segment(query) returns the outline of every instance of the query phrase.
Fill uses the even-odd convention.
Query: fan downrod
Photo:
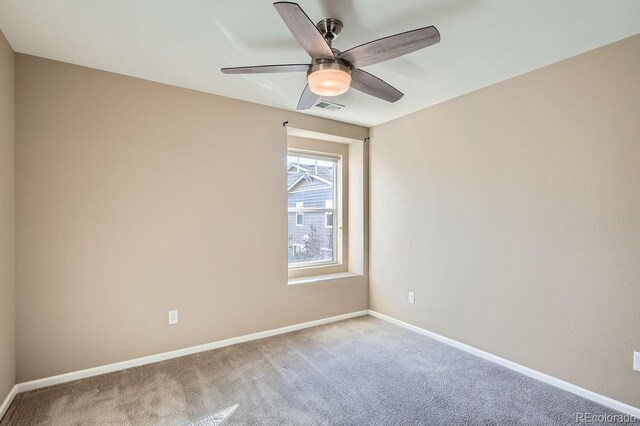
[[[316,26],[319,31],[323,36],[329,45],[331,46],[331,42],[337,38],[341,32],[343,28],[343,24],[340,20],[333,18],[325,18],[317,23]]]

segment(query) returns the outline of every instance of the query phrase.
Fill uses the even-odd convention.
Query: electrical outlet
[[[170,310],[168,313],[168,321],[169,325],[177,324],[178,322],[178,310]]]
[[[634,360],[633,364],[634,370],[639,371],[640,371],[640,352],[634,352]]]
[[[408,295],[408,302],[411,304],[415,304],[415,293],[413,292],[409,292]]]

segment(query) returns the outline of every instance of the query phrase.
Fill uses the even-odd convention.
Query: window
[[[303,245],[301,244],[297,244],[293,243],[290,248],[290,254],[294,256],[295,256],[301,253],[302,251]]]
[[[288,284],[292,285],[345,278],[341,274],[363,275],[365,267],[366,232],[365,177],[364,171],[367,160],[367,141],[339,137],[287,127],[287,161],[280,164],[287,176],[288,222]],[[299,213],[303,215],[302,226],[297,226]],[[282,235],[281,246],[284,251],[284,239]],[[312,234],[311,225],[315,228]]]
[[[332,228],[333,226],[333,221],[334,215],[332,211],[326,211],[325,214],[325,222],[324,224],[325,228]],[[333,207],[333,200],[326,200],[325,203],[325,208],[330,209],[334,208]]]
[[[339,191],[339,178],[340,157],[332,154],[321,154],[290,150],[288,154],[287,167],[287,183],[289,224],[288,229],[289,239],[288,262],[290,268],[296,268],[323,265],[336,264],[338,259],[337,232],[338,226],[334,226],[339,218],[339,213],[336,208]]]
[[[304,226],[304,212],[297,211],[296,214],[296,226]],[[296,202],[296,209],[300,209],[304,207],[304,202]]]
[[[328,228],[332,228],[333,226],[333,213],[331,212],[325,212],[325,227]]]

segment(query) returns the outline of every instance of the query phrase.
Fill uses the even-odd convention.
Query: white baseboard
[[[0,420],[1,420],[8,409],[11,403],[15,397],[18,392],[17,390],[17,386],[13,386],[4,400],[0,406]]]
[[[279,328],[236,337],[176,350],[134,359],[63,374],[17,384],[12,392],[15,394],[41,388],[85,378],[104,374],[179,357],[250,341],[286,333],[355,317],[367,315],[368,310],[355,312],[322,319]]]
[[[613,409],[633,416],[640,419],[640,409],[586,389],[519,364],[457,341],[394,318],[369,309],[368,314],[391,323],[405,328],[479,357],[551,385],[595,402]]]

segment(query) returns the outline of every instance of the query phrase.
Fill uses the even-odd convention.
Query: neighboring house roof
[[[333,176],[333,167],[322,166],[320,165],[316,166],[315,164],[304,164],[292,163],[287,167],[287,172],[292,173],[296,173],[299,168],[300,173],[305,172],[315,174],[324,178],[328,180],[331,180]]]
[[[287,180],[288,190],[290,192],[294,189],[300,190],[304,186],[305,189],[324,189],[333,186],[332,181],[333,170],[329,167],[310,165],[298,165],[293,163],[288,166]]]
[[[289,188],[293,183],[298,181],[302,174],[298,173],[287,173],[287,187]]]
[[[309,169],[307,166],[299,165],[296,163],[292,163],[288,166],[287,171],[290,172],[295,172],[299,170],[303,172],[312,172],[310,171],[314,168],[313,164]]]

